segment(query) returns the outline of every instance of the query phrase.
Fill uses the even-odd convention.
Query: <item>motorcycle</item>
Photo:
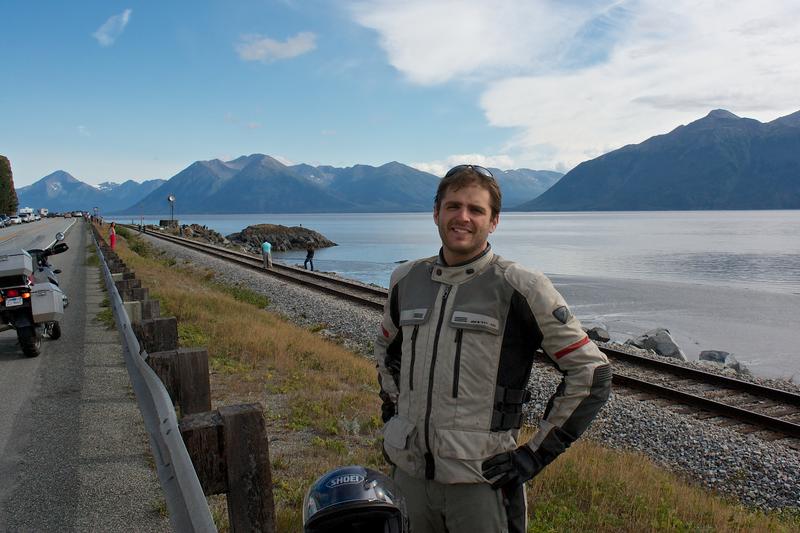
[[[60,320],[68,301],[59,286],[57,275],[61,273],[61,269],[53,269],[47,259],[52,255],[59,254],[68,250],[68,245],[63,242],[65,235],[59,231],[52,246],[42,249],[21,250],[17,253],[0,256],[0,331],[12,328],[16,330],[19,343],[25,356],[36,357],[40,354],[42,335],[46,335],[55,340],[61,336]]]

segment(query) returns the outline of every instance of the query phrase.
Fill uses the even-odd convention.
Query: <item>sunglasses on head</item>
[[[465,170],[470,169],[485,177],[494,178],[493,174],[487,169],[481,166],[476,165],[462,164],[463,165],[458,165],[452,168],[446,173],[445,178],[449,177],[453,175],[461,172]]]

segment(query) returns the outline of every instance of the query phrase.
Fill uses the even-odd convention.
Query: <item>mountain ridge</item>
[[[739,117],[725,110],[713,110],[704,117],[660,135],[653,136],[638,144],[627,145],[580,164],[566,174],[552,187],[537,198],[515,207],[522,211],[697,210],[720,209],[800,209],[800,111],[763,124],[755,119]]]

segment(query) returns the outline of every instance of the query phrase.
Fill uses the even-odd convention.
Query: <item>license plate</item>
[[[12,297],[6,299],[6,307],[18,306],[23,304],[23,298],[21,297]]]

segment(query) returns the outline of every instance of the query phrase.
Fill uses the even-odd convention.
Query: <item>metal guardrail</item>
[[[123,337],[123,350],[125,362],[148,435],[160,483],[165,495],[171,526],[176,532],[217,532],[204,492],[182,439],[172,401],[161,381],[146,362],[148,355],[140,346],[97,240],[93,233],[96,248],[116,323]]]

